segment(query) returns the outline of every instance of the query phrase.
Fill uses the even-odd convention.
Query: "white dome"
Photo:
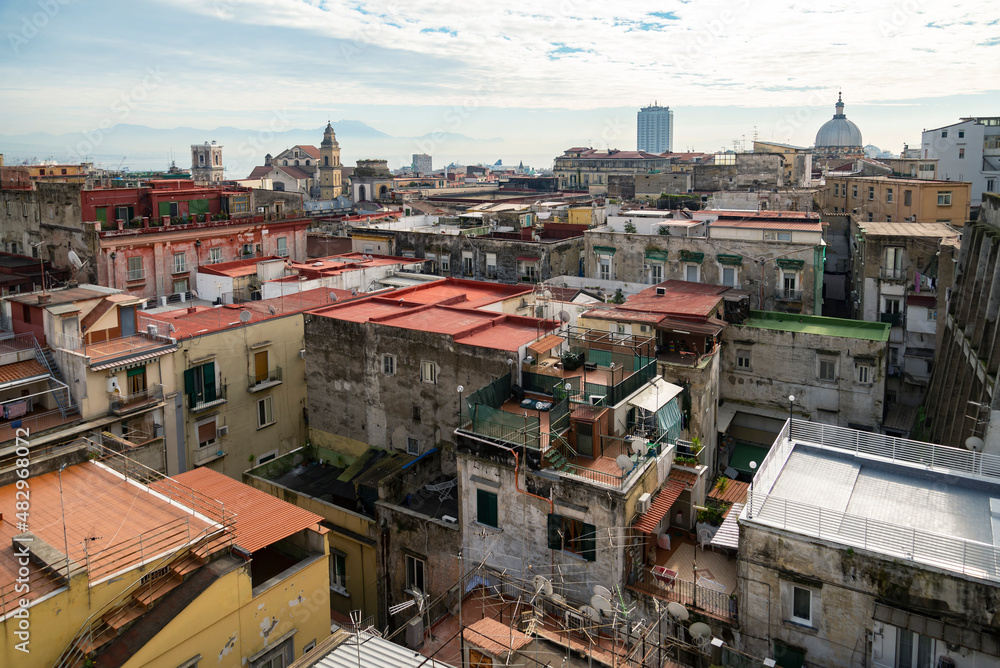
[[[863,146],[862,135],[856,124],[846,118],[843,112],[844,104],[838,95],[838,101],[835,107],[835,113],[832,119],[826,122],[819,130],[816,135],[815,144],[817,148],[823,147],[838,148],[855,147],[859,149]]]

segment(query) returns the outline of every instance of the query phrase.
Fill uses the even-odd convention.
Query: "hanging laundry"
[[[4,417],[7,419],[12,419],[21,417],[27,413],[28,409],[28,404],[27,400],[23,400],[19,401],[13,402],[4,405],[3,410]]]

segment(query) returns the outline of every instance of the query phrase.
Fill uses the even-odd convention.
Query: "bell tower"
[[[339,143],[336,139],[334,130],[328,120],[320,148],[320,161],[319,165],[320,183],[320,200],[331,200],[343,194]]]

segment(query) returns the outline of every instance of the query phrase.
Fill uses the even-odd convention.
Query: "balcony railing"
[[[884,313],[886,312],[880,314],[880,322],[889,324],[892,326],[901,326],[903,321],[903,317],[902,313]]]
[[[882,269],[882,278],[889,280],[902,280],[905,276],[905,271],[901,268],[893,268],[887,267]]]
[[[248,374],[248,389],[251,391],[256,391],[282,383],[282,367],[276,367],[268,370],[266,373]]]
[[[203,465],[225,456],[226,452],[222,448],[220,444],[211,445],[199,448],[193,453],[193,463],[197,466]]]
[[[145,273],[144,269],[139,269],[135,270],[128,270],[126,278],[127,281],[137,281],[145,279]]]
[[[782,301],[802,301],[802,290],[778,289],[775,294],[775,298]]]
[[[215,393],[206,396],[203,392],[195,395],[193,401],[188,394],[188,403],[190,412],[198,412],[226,402],[228,385],[226,384],[220,384],[215,387]]]
[[[158,385],[154,385],[153,387],[127,395],[110,398],[110,411],[116,414],[121,414],[131,412],[161,401],[163,400],[163,393],[162,386]]]

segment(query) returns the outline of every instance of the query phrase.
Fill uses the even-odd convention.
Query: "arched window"
[[[329,158],[328,156],[324,156],[324,166],[329,166]]]
[[[283,161],[283,166],[288,166],[288,161],[286,160]]]
[[[295,159],[297,160],[294,160],[294,166],[299,166],[299,160]]]
[[[310,160],[306,159],[308,160],[305,160],[305,164],[306,166],[310,166]]]
[[[364,185],[360,185],[362,186],[359,186],[359,201],[365,201],[366,199],[366,188]]]
[[[387,195],[388,190],[386,186],[384,186],[384,185],[380,187],[379,192],[379,197],[384,199]]]

